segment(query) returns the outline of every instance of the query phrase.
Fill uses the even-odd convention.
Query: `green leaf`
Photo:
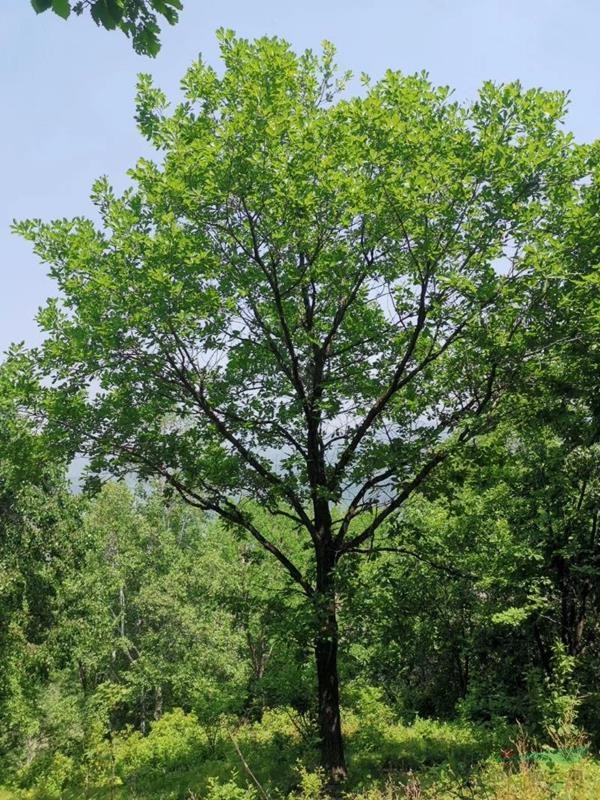
[[[152,8],[160,14],[164,14],[165,10],[167,7],[167,3],[163,0],[152,0]]]
[[[70,16],[71,9],[69,0],[52,0],[52,8],[55,13],[62,18],[66,19]]]
[[[98,0],[90,9],[92,17],[97,24],[102,26],[107,30],[114,30],[117,26],[119,20],[115,20],[105,0]]]
[[[52,0],[31,0],[31,4],[36,13],[41,13],[49,9],[52,5]]]
[[[513,627],[516,627],[521,624],[532,614],[532,607],[523,606],[525,607],[511,607],[499,612],[492,614],[491,619],[494,624],[502,624]]]
[[[123,0],[106,0],[108,12],[117,25],[120,23],[123,17],[124,11],[124,5]]]
[[[148,25],[135,36],[134,37],[134,44],[136,51],[154,57],[157,55],[160,50],[160,42],[158,36],[158,30],[157,26],[152,25]]]

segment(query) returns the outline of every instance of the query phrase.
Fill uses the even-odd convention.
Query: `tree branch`
[[[406,555],[427,564],[435,569],[451,575],[455,577],[466,578],[473,580],[477,580],[478,576],[441,563],[407,548],[399,547],[389,547],[384,546],[365,549],[353,548],[351,552],[359,554],[368,555],[375,553],[389,553]]]

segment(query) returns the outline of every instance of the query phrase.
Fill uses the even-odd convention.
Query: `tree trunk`
[[[334,559],[330,553],[326,554],[321,553],[317,567],[317,591],[315,599],[317,618],[317,630],[315,640],[315,652],[318,683],[318,711],[322,766],[327,770],[333,783],[338,783],[344,780],[347,774],[341,725],[341,718],[339,698],[339,684],[337,658],[338,652],[338,635],[335,598],[335,587],[333,571]]]
[[[317,640],[315,647],[316,661],[318,680],[319,724],[321,745],[321,760],[334,782],[339,782],[345,779],[347,773],[344,752],[339,701],[339,688],[337,662],[337,654],[338,644],[336,638],[328,641],[321,639]]]

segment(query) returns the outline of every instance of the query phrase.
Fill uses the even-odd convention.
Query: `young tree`
[[[28,221],[15,226],[49,266],[62,294],[40,313],[39,321],[48,338],[36,358],[55,384],[47,393],[47,408],[55,435],[71,439],[97,472],[156,474],[190,503],[215,513],[252,536],[276,558],[312,604],[323,762],[338,779],[346,774],[339,706],[335,565],[349,553],[363,550],[447,456],[493,423],[534,337],[544,274],[543,243],[554,214],[573,197],[578,168],[571,139],[557,127],[566,107],[564,95],[487,83],[471,106],[452,102],[448,88],[434,88],[425,77],[389,72],[373,86],[365,77],[362,96],[346,99],[328,44],[321,55],[293,53],[285,42],[267,38],[251,43],[220,32],[224,75],[198,60],[183,79],[184,100],[168,115],[165,96],[141,76],[136,116],[143,134],[164,154],[160,164],[142,159],[130,173],[134,185],[118,198],[104,178],[92,190],[103,226],[82,218],[54,222]],[[256,500],[275,518],[291,519],[312,553],[312,568],[301,569],[288,548],[271,540],[248,499]]]

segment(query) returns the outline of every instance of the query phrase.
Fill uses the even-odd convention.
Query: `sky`
[[[600,138],[600,48],[596,45],[600,23],[600,4],[592,0],[301,0],[218,0],[185,0],[179,25],[163,30],[163,47],[156,60],[136,55],[124,35],[97,28],[88,17],[63,21],[48,12],[36,17],[28,0],[1,0],[0,57],[0,169],[0,354],[13,342],[39,343],[40,335],[35,322],[36,311],[56,290],[29,245],[9,232],[12,219],[41,218],[46,220],[94,213],[88,196],[94,179],[106,174],[118,190],[127,184],[126,172],[148,149],[133,120],[136,77],[139,72],[149,72],[170,97],[177,100],[179,79],[199,53],[212,65],[219,66],[215,32],[220,27],[231,28],[248,39],[271,34],[287,39],[297,50],[317,49],[325,38],[336,45],[339,67],[379,78],[387,68],[412,73],[426,70],[435,84],[450,85],[460,100],[473,99],[483,80],[505,82],[518,79],[525,85],[570,91],[571,104],[567,124],[580,142]]]

